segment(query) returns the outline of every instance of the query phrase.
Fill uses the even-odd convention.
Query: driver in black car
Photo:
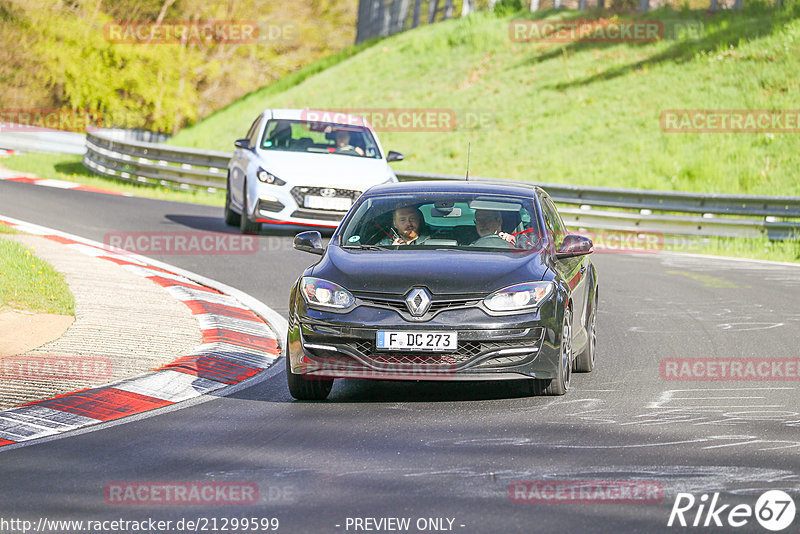
[[[516,245],[516,240],[514,236],[508,233],[502,232],[502,217],[500,211],[490,210],[482,210],[480,209],[475,211],[474,217],[475,223],[475,227],[479,237],[470,246],[492,246],[491,241],[501,239],[507,242],[510,248]]]
[[[335,134],[335,143],[336,141],[335,153],[354,153],[360,156],[364,156],[364,150],[357,146],[350,145],[350,133],[345,130],[337,130]]]
[[[393,211],[393,224],[391,228],[392,236],[384,238],[376,244],[380,246],[393,245],[419,245],[430,239],[430,235],[427,230],[422,212],[417,207],[411,206],[406,207],[399,207]]]

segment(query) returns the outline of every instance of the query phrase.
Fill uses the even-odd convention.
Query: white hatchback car
[[[268,109],[256,118],[245,138],[236,140],[234,153],[228,165],[225,222],[232,226],[238,225],[243,233],[258,233],[263,223],[306,226],[334,229],[362,192],[373,185],[398,181],[388,162],[403,160],[402,154],[392,151],[385,155],[374,130],[364,118],[342,113],[293,109]]]

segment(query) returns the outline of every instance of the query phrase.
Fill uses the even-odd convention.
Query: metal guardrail
[[[0,130],[0,148],[24,152],[63,153],[81,155],[86,151],[86,144],[85,135],[79,133],[55,131],[24,131],[25,126],[13,125],[6,131]]]
[[[770,217],[800,217],[800,197],[749,196],[725,194],[715,194],[593,187],[567,184],[536,183],[550,194],[553,199],[560,203],[643,210],[724,215],[736,215]],[[434,180],[445,179],[464,180],[464,176],[408,172],[396,172],[398,178],[412,180]],[[495,178],[477,177],[471,176],[470,181],[499,181]]]
[[[800,221],[778,220],[800,218],[800,197],[750,196],[624,189],[543,183],[538,183],[557,203],[580,206],[580,208],[561,208],[560,212],[568,226],[598,229],[698,236],[751,237],[767,236],[771,239],[792,239],[800,235]],[[120,140],[101,132],[87,133],[84,165],[97,173],[123,180],[186,189],[192,186],[219,190],[226,187],[227,165],[232,153],[169,146],[162,144]],[[431,180],[464,180],[463,176],[400,171],[396,173],[400,181]],[[470,181],[509,181],[490,178],[472,176]]]
[[[186,189],[190,186],[212,188],[226,188],[227,163],[231,156],[230,153],[169,146],[162,144],[115,139],[110,136],[96,132],[86,134],[86,153],[82,161],[86,167],[97,173],[123,180],[134,182],[168,186]]]

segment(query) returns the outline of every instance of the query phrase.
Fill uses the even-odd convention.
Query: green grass
[[[9,157],[0,161],[2,165],[10,169],[33,174],[41,178],[64,180],[113,191],[129,193],[135,196],[164,200],[178,201],[210,205],[224,205],[225,194],[224,190],[218,190],[214,193],[210,193],[206,190],[191,190],[183,191],[148,185],[140,185],[97,175],[85,168],[81,162],[81,156],[75,155],[35,153],[29,153]]]
[[[796,263],[800,263],[800,239],[779,241],[771,241],[767,238],[742,238],[738,239],[717,237],[705,238],[676,237],[674,241],[668,240],[664,246],[664,250],[678,252],[724,256],[736,258],[745,258]]]
[[[6,239],[0,239],[0,307],[68,315],[74,315],[74,299],[62,275],[56,271],[47,263],[36,256],[34,248]],[[6,226],[0,223],[0,233],[10,233]]]
[[[379,132],[384,147],[405,153],[406,161],[394,165],[398,169],[457,174],[465,171],[467,144],[471,142],[471,171],[473,175],[532,181],[649,189],[800,196],[798,134],[718,133],[663,133],[659,123],[663,109],[800,109],[800,3],[777,11],[756,3],[741,12],[722,11],[712,16],[703,11],[673,11],[664,9],[646,14],[648,19],[697,21],[703,25],[702,35],[647,44],[604,44],[576,43],[547,45],[509,41],[509,24],[512,18],[480,13],[398,34],[312,75],[289,80],[262,89],[175,136],[171,143],[229,151],[233,140],[244,135],[253,119],[265,108],[293,107],[334,108],[441,108],[453,110],[461,125],[446,132]],[[518,17],[586,17],[588,13],[546,11]],[[482,124],[470,127],[462,122],[483,113]]]

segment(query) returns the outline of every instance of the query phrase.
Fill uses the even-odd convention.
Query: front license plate
[[[457,332],[423,332],[417,331],[413,332],[403,331],[377,331],[376,345],[378,349],[401,350],[428,351],[453,351],[457,350]]]
[[[307,208],[340,211],[345,211],[349,210],[352,204],[352,199],[345,197],[326,197],[309,195],[305,197],[305,207]]]

